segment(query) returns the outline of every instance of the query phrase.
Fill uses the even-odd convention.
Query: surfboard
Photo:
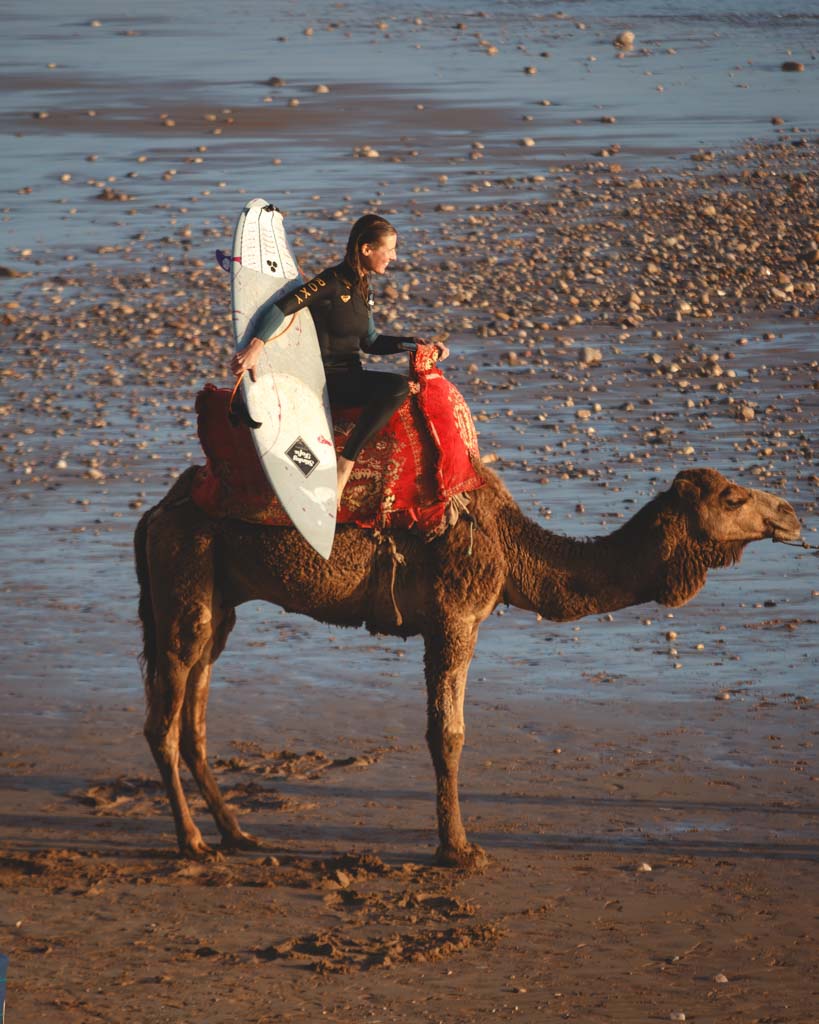
[[[323,365],[314,324],[307,308],[287,318],[276,336],[267,343],[255,369],[255,382],[246,372],[240,386],[251,419],[261,425],[250,431],[265,475],[288,516],[307,542],[325,559],[330,557],[336,524],[337,474],[331,415]],[[246,204],[236,224],[230,265],[233,326],[237,351],[245,346],[254,335],[254,323],[267,304],[304,281],[288,243],[281,212],[265,200],[257,197]]]

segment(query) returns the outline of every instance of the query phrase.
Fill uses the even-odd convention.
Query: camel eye
[[[742,507],[747,501],[747,496],[734,492],[728,491],[723,493],[722,498],[724,504],[727,509],[731,511],[735,511]]]

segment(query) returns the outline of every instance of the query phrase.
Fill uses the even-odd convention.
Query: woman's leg
[[[357,370],[348,373],[327,375],[328,391],[331,404],[363,406],[362,412],[338,460],[339,499],[348,480],[355,462],[362,448],[388,421],[405,400],[409,392],[408,379],[402,375],[386,372]]]
[[[337,500],[340,506],[341,497],[355,465],[355,461],[349,459],[342,455],[337,456]]]
[[[348,460],[355,461],[364,445],[385,425],[407,397],[409,391],[408,378],[402,375],[385,372],[358,370],[347,373],[327,374],[328,391],[331,404],[342,406],[362,406],[362,412],[346,444],[342,454]]]

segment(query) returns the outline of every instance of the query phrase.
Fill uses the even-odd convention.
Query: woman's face
[[[382,237],[380,241],[374,244],[365,243],[361,248],[361,265],[363,270],[368,273],[384,274],[389,266],[396,258],[397,234],[392,233]]]

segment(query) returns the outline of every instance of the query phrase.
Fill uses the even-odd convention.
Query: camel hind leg
[[[181,755],[195,780],[222,835],[222,847],[230,849],[255,849],[261,845],[260,841],[240,828],[235,815],[226,802],[207,761],[206,737],[206,714],[211,668],[224,649],[230,632],[235,624],[235,612],[231,609],[221,613],[220,621],[214,627],[210,644],[200,660],[191,669],[187,681],[179,742]]]
[[[166,649],[160,649],[157,655],[154,671],[146,683],[146,690],[148,707],[144,728],[144,733],[160,773],[173,815],[180,854],[199,859],[213,852],[202,836],[192,817],[180,776],[180,737],[188,683],[192,668],[189,659]],[[202,656],[197,652],[197,661]]]
[[[195,745],[187,736],[190,730],[185,721],[196,717],[190,709],[197,706],[203,722],[208,687],[202,688],[203,667],[210,666],[215,652],[220,652],[234,620],[233,612],[222,614],[214,591],[212,537],[207,522],[191,521],[191,506],[182,501],[171,504],[165,501],[142,517],[135,536],[136,567],[140,588],[139,612],[143,627],[143,658],[147,710],[144,733],[160,773],[171,806],[181,855],[201,858],[211,852],[193,820],[180,777],[180,745],[183,735],[185,751],[193,756]]]

